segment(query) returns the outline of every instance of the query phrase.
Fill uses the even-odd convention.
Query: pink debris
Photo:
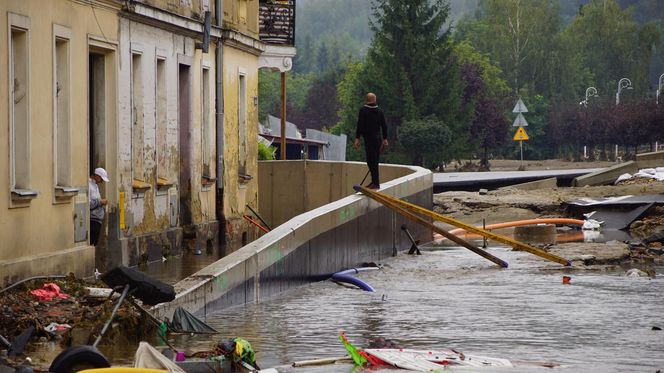
[[[46,302],[53,300],[54,298],[61,299],[65,299],[69,298],[69,295],[65,293],[61,293],[60,288],[57,284],[53,283],[45,283],[42,288],[30,291],[30,294],[36,297],[39,301]]]

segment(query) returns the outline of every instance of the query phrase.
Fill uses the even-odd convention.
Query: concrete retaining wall
[[[364,163],[311,161],[280,161],[261,166],[261,170],[270,174],[273,179],[259,172],[261,199],[264,192],[273,193],[273,197],[268,199],[271,219],[286,219],[285,209],[294,213],[317,204],[321,206],[293,217],[260,238],[176,284],[177,297],[174,301],[154,307],[152,312],[158,317],[171,317],[176,307],[181,306],[199,316],[233,305],[261,301],[287,290],[310,282],[324,279],[336,271],[357,266],[369,261],[378,262],[410,247],[410,243],[399,227],[405,223],[415,238],[426,242],[432,239],[431,232],[410,222],[378,203],[360,194],[344,195],[341,190],[352,194],[352,185],[360,182],[367,168]],[[383,165],[381,169],[383,180],[393,179],[382,184],[381,191],[431,209],[433,202],[432,172],[418,167]],[[331,198],[337,197],[336,190],[340,199],[326,204],[322,195],[326,193]],[[262,215],[268,208],[262,205]],[[327,173],[330,178],[323,177]]]
[[[634,173],[638,171],[637,163],[633,161],[628,161],[602,170],[575,178],[572,185],[576,187],[603,185],[613,184],[619,176],[625,173]]]
[[[636,162],[639,169],[648,168],[653,168],[660,167],[664,166],[664,151],[659,151],[657,152],[653,152],[638,154],[636,156]]]

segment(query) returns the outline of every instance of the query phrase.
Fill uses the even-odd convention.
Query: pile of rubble
[[[30,281],[11,288],[0,290],[0,334],[10,342],[14,341],[22,332],[33,330],[27,342],[26,351],[30,351],[32,345],[41,343],[54,342],[62,348],[72,345],[92,343],[106,320],[110,317],[114,304],[107,294],[103,295],[95,294],[95,285],[70,276],[62,279],[42,279]],[[143,320],[143,316],[132,307],[125,305],[121,305],[112,328],[105,337],[105,341],[112,341],[118,335],[137,340],[148,333],[151,324]]]

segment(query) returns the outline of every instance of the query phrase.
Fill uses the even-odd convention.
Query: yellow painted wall
[[[231,28],[238,31],[243,34],[258,39],[259,27],[258,18],[259,0],[224,0],[223,7],[223,28]]]
[[[257,143],[258,109],[254,99],[258,93],[258,56],[230,47],[224,46],[223,53],[224,99],[224,110],[225,114],[224,129],[224,198],[224,215],[227,219],[232,218],[241,218],[246,210],[245,204],[257,206],[258,194]],[[246,77],[247,101],[247,146],[246,173],[254,178],[243,185],[238,181],[239,159],[238,107],[239,91],[239,79],[240,71],[244,71]]]
[[[71,173],[73,186],[83,188],[80,197],[87,201],[88,162],[87,143],[88,139],[87,104],[88,33],[102,39],[117,40],[117,9],[63,0],[5,0],[0,3],[0,61],[0,111],[0,148],[5,150],[0,153],[0,238],[0,260],[16,259],[27,256],[45,254],[78,246],[86,246],[85,242],[74,244],[73,201],[54,205],[53,154],[53,23],[71,28],[70,51],[71,93],[70,123],[71,135]],[[28,207],[10,208],[9,151],[8,84],[8,11],[30,18],[29,41],[29,87],[31,188],[39,192],[39,196],[29,202]]]
[[[119,164],[118,177],[121,181],[120,190],[131,191],[125,203],[126,214],[131,217],[125,226],[124,236],[137,236],[160,232],[170,228],[168,194],[157,188],[157,175],[177,185],[179,181],[180,165],[180,155],[179,96],[178,89],[179,63],[187,63],[190,73],[190,120],[189,133],[190,151],[186,156],[190,159],[187,168],[191,176],[191,212],[193,225],[216,220],[216,195],[215,184],[203,185],[203,68],[208,69],[209,100],[208,119],[209,148],[208,161],[211,170],[207,176],[216,177],[215,106],[215,44],[211,42],[208,54],[194,48],[196,40],[165,30],[124,18],[120,22],[120,38],[125,47],[121,52],[119,111]],[[143,93],[143,155],[140,175],[131,169],[137,165],[132,152],[132,133],[135,129],[132,122],[131,85],[131,55],[135,52],[140,52]],[[157,106],[156,87],[156,55],[165,60],[166,114],[167,127],[165,134],[157,134],[155,121]],[[140,191],[131,187],[133,177],[139,177],[141,182],[151,185],[150,189]],[[158,171],[158,153],[162,154],[167,160]],[[134,51],[130,51],[128,45],[133,45]]]
[[[202,19],[204,11],[208,9],[212,12],[212,16],[214,16],[214,4],[215,0],[136,0],[139,2],[173,13],[185,16],[186,17],[198,19]]]
[[[202,182],[203,170],[202,150],[203,134],[202,124],[203,120],[202,116],[203,96],[203,66],[209,67],[208,82],[210,89],[208,120],[209,141],[211,142],[209,148],[211,152],[209,161],[212,177],[216,177],[215,113],[215,63],[214,59],[216,47],[211,42],[209,53],[203,53],[199,50],[195,50],[193,70],[193,85],[192,106],[193,112],[192,131],[192,140],[195,151],[193,152],[192,179],[199,182],[192,183],[192,223],[197,224],[216,220],[215,208],[216,194],[216,184],[203,186]]]

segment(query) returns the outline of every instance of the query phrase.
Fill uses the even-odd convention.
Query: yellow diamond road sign
[[[514,136],[513,140],[518,141],[530,140],[529,139],[529,138],[523,127],[519,127],[517,131]]]

